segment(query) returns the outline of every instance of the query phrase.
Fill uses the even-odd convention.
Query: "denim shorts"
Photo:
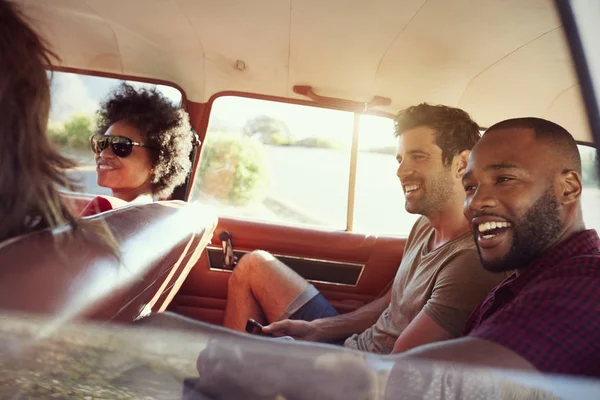
[[[339,314],[335,309],[319,291],[312,285],[311,285],[293,301],[283,315],[281,319],[286,319],[310,321],[317,319],[338,316]],[[344,345],[345,339],[340,339],[329,343],[342,346]]]

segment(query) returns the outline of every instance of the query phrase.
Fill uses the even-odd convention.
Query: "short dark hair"
[[[555,152],[564,158],[567,164],[564,166],[568,169],[573,169],[580,173],[582,169],[581,163],[581,159],[577,143],[571,134],[563,127],[555,123],[545,119],[533,117],[522,117],[518,118],[509,119],[496,123],[487,129],[486,133],[496,130],[513,129],[530,129],[534,131],[536,139],[550,144]]]
[[[104,134],[112,124],[122,121],[132,125],[139,130],[148,145],[157,149],[153,154],[153,166],[154,176],[152,180],[152,186],[153,194],[160,198],[168,197],[178,185],[184,183],[187,175],[191,168],[190,154],[193,146],[194,136],[190,126],[188,114],[183,110],[174,106],[169,100],[154,88],[150,89],[136,89],[131,85],[123,83],[113,91],[108,99],[101,104],[101,109],[97,112],[98,122],[98,133]]]
[[[435,138],[436,145],[442,149],[442,158],[443,164],[447,166],[451,165],[453,158],[461,152],[465,150],[471,150],[480,138],[479,125],[473,121],[467,112],[457,108],[441,105],[432,105],[423,103],[416,106],[412,106],[399,112],[395,119],[395,136],[398,137],[408,130],[419,127],[424,126],[430,127],[436,131]]]

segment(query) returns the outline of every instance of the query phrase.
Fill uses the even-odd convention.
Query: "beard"
[[[560,217],[559,203],[550,187],[529,209],[521,219],[512,223],[513,240],[510,249],[502,258],[494,260],[484,260],[478,244],[477,248],[483,267],[490,272],[501,272],[525,268],[539,258],[545,251],[558,237],[563,229],[564,225]],[[474,233],[476,244],[478,234]]]
[[[405,203],[405,207],[408,213],[424,215],[426,217],[434,214],[439,211],[442,206],[449,201],[452,197],[453,188],[454,184],[451,171],[451,168],[444,168],[444,170],[431,177],[424,186],[424,198],[412,207],[409,206],[408,202]]]

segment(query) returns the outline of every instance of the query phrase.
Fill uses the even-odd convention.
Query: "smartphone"
[[[295,339],[294,338],[290,336],[286,336],[276,337],[272,334],[265,333],[262,331],[263,327],[263,325],[251,318],[247,321],[245,329],[248,333],[252,334],[256,334],[263,335],[275,338],[275,339],[284,340],[290,340],[294,341]]]
[[[263,329],[263,325],[251,318],[247,321],[245,328],[246,332],[253,334],[264,334],[262,330]]]

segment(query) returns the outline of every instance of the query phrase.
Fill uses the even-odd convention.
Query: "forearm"
[[[346,338],[355,333],[361,333],[373,325],[389,305],[389,296],[384,296],[352,312],[334,317],[319,319],[311,322],[317,331],[317,336],[323,341],[328,341]]]

